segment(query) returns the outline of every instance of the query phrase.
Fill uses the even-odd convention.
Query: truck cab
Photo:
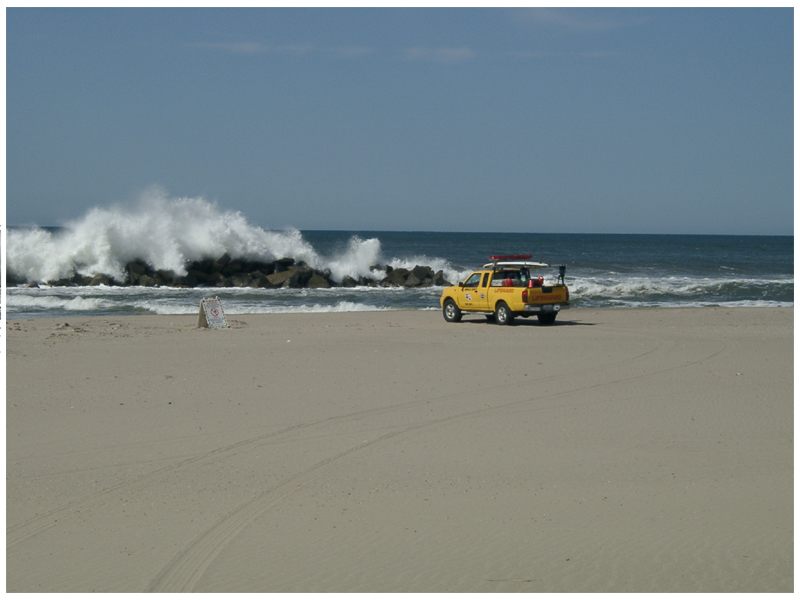
[[[496,255],[489,258],[493,261],[474,271],[456,286],[445,287],[439,301],[447,322],[459,322],[464,313],[482,313],[499,324],[511,324],[517,316],[525,318],[536,315],[541,324],[554,324],[558,312],[569,306],[569,291],[564,280],[566,266],[559,267],[559,275],[555,281],[547,282],[542,273],[549,266],[545,263],[530,261],[531,255],[514,255],[506,256]]]

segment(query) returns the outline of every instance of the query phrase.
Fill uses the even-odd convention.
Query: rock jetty
[[[313,269],[304,262],[289,258],[283,258],[269,262],[250,261],[225,255],[215,259],[205,259],[187,263],[185,276],[169,270],[157,270],[141,259],[130,261],[124,267],[124,277],[121,281],[107,274],[82,275],[76,272],[70,277],[42,283],[54,286],[92,286],[96,285],[194,287],[308,288],[353,287],[359,286],[382,287],[403,287],[408,288],[451,285],[441,270],[434,272],[431,267],[418,265],[411,269],[375,265],[370,268],[371,275],[357,278],[346,276],[339,283],[332,278],[330,271]],[[31,282],[16,274],[9,268],[7,272],[7,285],[34,285],[41,282]]]

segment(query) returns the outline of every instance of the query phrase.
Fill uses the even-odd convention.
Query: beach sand
[[[709,309],[567,310],[551,328],[530,320],[510,328],[488,324],[480,317],[449,325],[435,311],[229,316],[229,330],[196,329],[197,316],[109,317],[9,321],[7,329],[7,591],[538,592],[791,592],[793,583],[793,309]]]

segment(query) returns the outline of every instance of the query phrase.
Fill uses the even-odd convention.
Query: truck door
[[[490,311],[489,306],[489,285],[491,274],[487,272],[482,274],[480,283],[477,289],[473,309],[483,311]]]
[[[479,299],[479,289],[481,282],[481,273],[472,273],[465,281],[460,290],[459,306],[468,310],[475,310],[476,301]]]

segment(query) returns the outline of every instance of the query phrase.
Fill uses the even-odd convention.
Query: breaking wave
[[[393,308],[386,306],[380,306],[354,302],[343,301],[333,304],[266,305],[262,304],[231,304],[225,307],[226,315],[247,314],[279,314],[302,313],[329,313],[389,311]],[[198,310],[196,306],[191,305],[179,306],[172,304],[163,304],[151,301],[133,303],[136,308],[150,313],[163,315],[174,314],[197,314]]]
[[[570,292],[579,304],[587,306],[597,305],[660,306],[674,305],[689,306],[727,305],[732,306],[791,306],[793,301],[793,278],[771,278],[767,279],[745,278],[679,277],[627,277],[577,277],[570,282]]]
[[[80,312],[88,312],[99,311],[108,308],[112,308],[115,304],[114,300],[102,298],[87,298],[82,296],[68,297],[38,296],[27,294],[15,294],[9,296],[8,302],[10,307],[16,309],[29,310],[40,310],[49,311],[58,310]]]
[[[170,270],[181,276],[185,275],[187,262],[219,257],[226,253],[235,258],[264,262],[289,257],[320,270],[329,269],[334,280],[340,282],[346,276],[357,278],[372,275],[370,267],[378,264],[411,264],[410,260],[394,257],[390,263],[382,256],[381,242],[376,238],[363,239],[354,235],[344,249],[330,256],[320,255],[297,229],[270,231],[250,223],[240,212],[221,209],[214,203],[202,198],[171,198],[160,188],[153,188],[142,195],[135,204],[92,209],[81,218],[67,223],[57,232],[39,228],[8,231],[7,264],[9,271],[31,282],[52,281],[78,274],[89,276],[105,273],[120,281],[124,279],[124,266],[135,258],[143,259],[155,269]],[[446,260],[435,258],[429,260],[453,275]]]

